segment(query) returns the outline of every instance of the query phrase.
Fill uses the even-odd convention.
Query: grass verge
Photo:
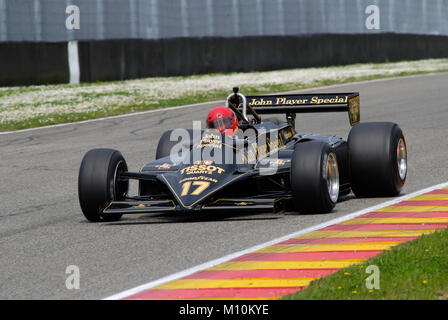
[[[56,124],[72,122],[155,109],[224,99],[231,91],[232,85],[239,85],[242,92],[247,95],[275,93],[330,85],[385,78],[443,72],[448,72],[448,59],[438,59],[407,62],[359,64],[343,66],[246,73],[201,75],[196,75],[185,77],[152,78],[123,81],[85,83],[78,85],[59,85],[0,88],[0,131],[9,131]]]
[[[313,281],[306,289],[283,298],[289,300],[405,300],[436,300],[440,299],[448,300],[448,228],[421,237],[409,242],[394,247],[358,265],[352,265],[326,277]],[[379,289],[367,289],[366,280],[371,274],[367,273],[366,268],[370,265],[376,265],[379,269]]]

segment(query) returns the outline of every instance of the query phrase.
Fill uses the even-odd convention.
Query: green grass
[[[313,281],[306,289],[283,298],[289,300],[366,300],[370,299],[401,300],[429,300],[448,299],[448,228],[431,234],[425,235],[412,241],[394,247],[358,265],[352,265],[326,277]],[[368,265],[375,265],[379,268],[380,274],[379,282],[380,286],[379,290],[373,289],[366,288],[366,278],[371,275],[365,272]]]
[[[213,90],[192,95],[185,95],[180,97],[168,99],[161,99],[155,102],[145,101],[134,104],[122,105],[110,105],[98,111],[81,113],[77,112],[60,114],[51,114],[43,116],[38,116],[31,119],[4,122],[0,124],[0,131],[9,131],[56,124],[80,121],[84,120],[123,114],[168,107],[198,103],[217,100],[224,100],[231,90]],[[362,81],[401,76],[417,75],[435,72],[417,71],[411,72],[403,72],[399,74],[352,77],[341,80],[327,80],[317,81],[308,85],[304,85],[299,83],[269,84],[257,87],[253,86],[241,87],[240,89],[244,94],[249,95],[263,94],[283,92],[337,84],[348,83],[356,81]],[[40,90],[35,87],[26,87],[22,88],[11,88],[11,90],[0,91],[0,97],[7,96],[13,92],[26,92]],[[61,88],[69,88],[75,86],[85,86],[102,84],[100,82],[90,84],[70,85],[57,85]],[[96,93],[94,94],[82,94],[82,98],[87,100],[92,97],[97,97],[103,93]],[[129,96],[130,92],[119,91],[111,93],[105,93],[104,95],[108,94]],[[173,80],[181,80],[188,77],[173,77]],[[436,72],[448,72],[448,69],[441,69]],[[195,75],[190,77],[200,77],[203,75]],[[120,81],[115,82],[120,84]]]

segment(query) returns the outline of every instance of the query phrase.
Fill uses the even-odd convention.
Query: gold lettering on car
[[[313,96],[311,99],[310,103],[313,104],[323,104],[342,103],[347,103],[348,97],[348,96],[341,97],[337,96],[332,98],[322,98],[318,96]]]
[[[163,164],[154,166],[158,169],[169,169],[175,165],[169,163],[165,163]]]
[[[314,96],[308,97],[280,96],[251,98],[248,103],[253,106],[270,106],[274,105],[281,106],[290,106],[309,105],[332,104],[338,104],[347,103],[349,96],[347,95],[340,96],[336,95],[325,95],[323,96],[318,95]]]
[[[279,105],[300,105],[309,103],[307,98],[303,99],[287,99],[286,97],[276,98],[276,104]]]
[[[265,105],[272,105],[272,100],[265,100],[262,98],[258,99],[258,100],[254,98],[251,99],[253,100],[249,103],[254,106]]]
[[[275,160],[270,160],[270,161],[269,165],[272,166],[284,166],[286,163],[292,161],[288,159],[277,159]]]
[[[194,195],[199,195],[206,189],[210,186],[210,182],[204,181],[197,181],[191,182],[193,181],[187,181],[189,182],[185,182],[182,186],[182,191],[181,196]],[[197,186],[195,189],[190,191],[191,186]]]
[[[189,181],[207,181],[215,183],[219,182],[218,181],[217,179],[209,178],[211,177],[201,176],[196,176],[192,177],[188,177],[183,179],[179,181],[180,184]]]
[[[222,168],[217,166],[211,165],[195,165],[197,164],[186,167],[180,170],[181,174],[188,174],[186,175],[195,174],[212,174],[216,173],[221,174],[225,172],[225,169]]]
[[[221,137],[217,135],[211,134],[205,134],[196,147],[197,148],[211,147],[214,148],[222,148],[222,144]]]
[[[236,202],[235,205],[238,206],[244,206],[252,204],[251,202],[247,202],[241,201],[243,202]]]

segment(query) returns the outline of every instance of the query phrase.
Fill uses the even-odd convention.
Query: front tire
[[[291,168],[291,188],[293,197],[293,201],[296,211],[303,213],[327,213],[332,211],[338,199],[339,189],[339,173],[336,156],[331,150],[327,143],[314,141],[296,144],[292,157]]]
[[[118,179],[121,172],[127,171],[127,164],[120,152],[112,149],[93,149],[86,153],[82,161],[79,172],[78,183],[78,192],[80,205],[83,213],[86,219],[92,222],[109,221],[116,221],[120,219],[123,214],[103,214],[103,211],[110,201],[117,200],[119,201],[124,199],[128,191],[129,181],[122,181]]]
[[[406,179],[407,171],[407,152],[405,140],[401,129],[397,124],[389,122],[372,122],[359,124],[352,128],[349,135],[348,140],[350,158],[351,186],[353,192],[358,197],[397,196],[401,191]]]

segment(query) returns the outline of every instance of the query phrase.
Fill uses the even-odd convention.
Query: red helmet
[[[208,113],[206,121],[208,128],[217,129],[223,134],[230,136],[234,135],[238,129],[238,121],[236,115],[230,108],[223,106],[219,106],[214,108]]]

